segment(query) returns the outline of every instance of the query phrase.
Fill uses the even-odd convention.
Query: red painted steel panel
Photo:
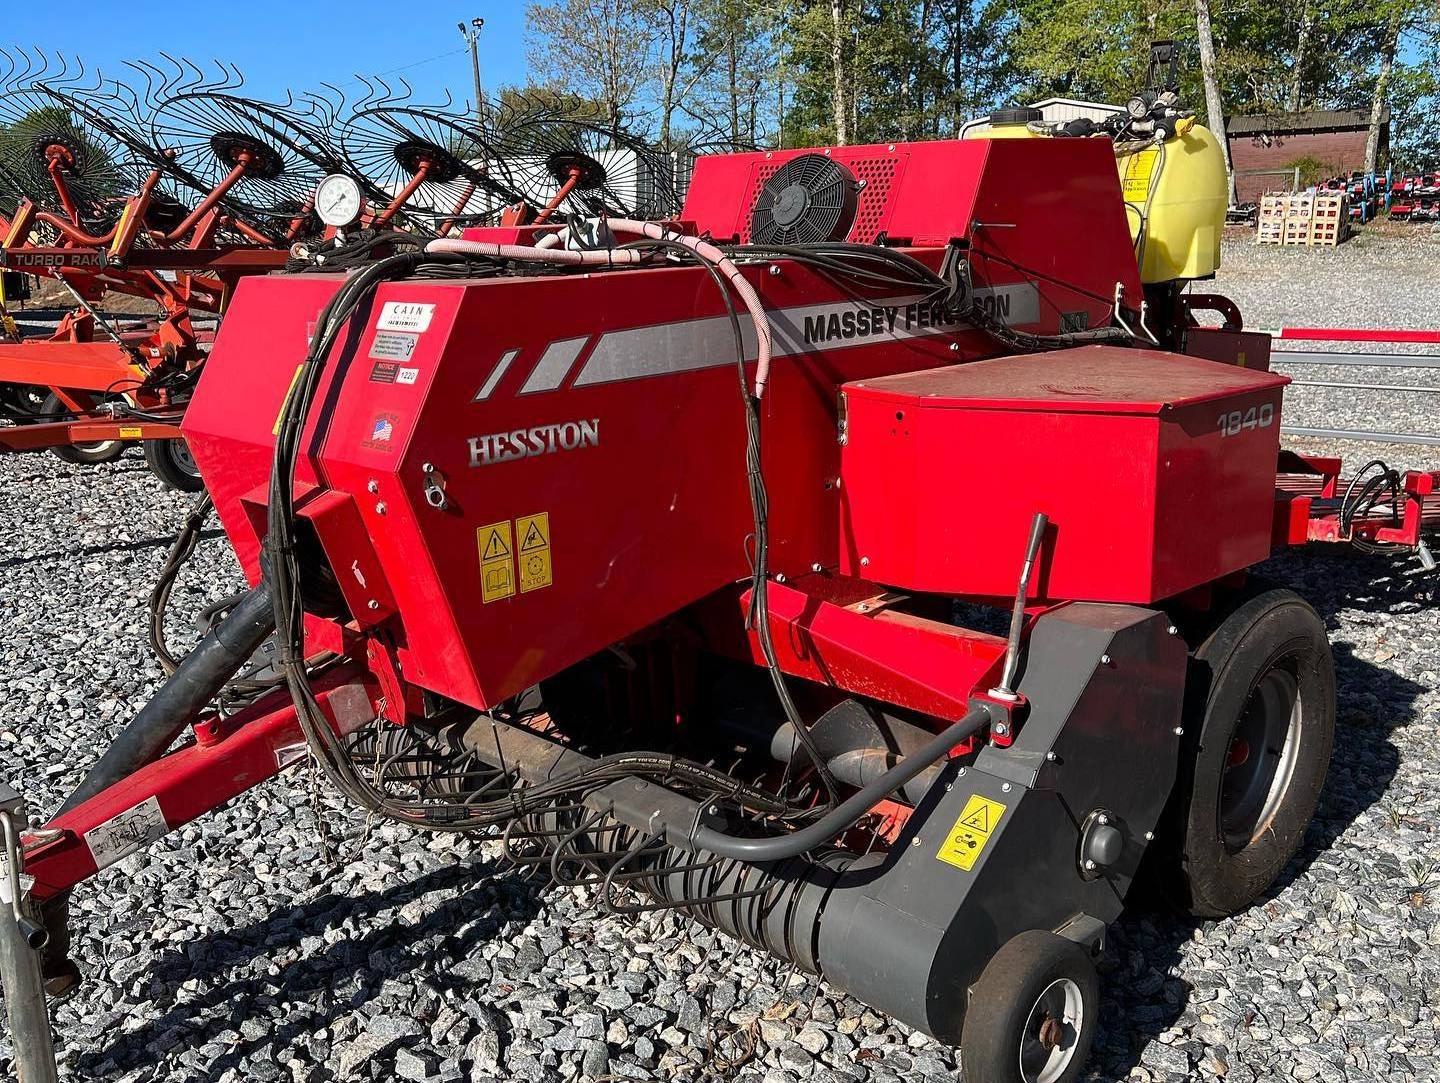
[[[465,280],[411,280],[383,285],[331,358],[311,415],[298,472],[302,498],[315,486],[351,497],[397,612],[383,627],[393,638],[406,682],[485,708],[748,575],[752,520],[745,480],[744,423],[730,321],[708,273],[698,267],[674,267]],[[837,389],[846,382],[938,367],[1001,352],[993,337],[944,318],[919,298],[884,287],[862,296],[800,264],[784,260],[743,269],[770,313],[778,351],[762,408],[773,569],[790,577],[841,561]],[[1055,334],[1063,313],[1079,312],[1092,327],[1107,322],[1114,282],[1134,280],[1135,268],[1109,148],[1098,141],[1036,141],[1051,153],[949,143],[905,148],[911,159],[894,173],[886,222],[938,222],[936,237],[970,229],[972,203],[984,203],[989,223],[971,248],[991,253],[974,275],[978,295],[1022,330]],[[240,285],[186,418],[185,433],[248,576],[256,579],[275,421],[318,314],[341,282],[333,275],[246,279]],[[1024,216],[1023,196],[1041,186],[1058,208],[1068,193],[1111,191],[1114,205],[1100,212],[1076,206],[1058,238],[1039,226],[997,228]],[[702,163],[690,200],[703,207],[711,177],[729,186],[730,223],[698,222],[716,233],[731,229],[755,182],[756,155]],[[357,571],[343,554],[357,530],[328,515],[314,522],[337,576]],[[544,577],[524,582],[518,534],[545,514]],[[909,250],[936,269],[941,249]],[[482,544],[500,551],[487,574]],[[1059,288],[1051,278],[1079,285],[1081,294]],[[426,499],[438,483],[444,500]]]
[[[1014,589],[1032,516],[1043,511],[1052,522],[1031,591],[1038,598],[1150,603],[1235,572],[1267,556],[1272,532],[1273,489],[1283,377],[1175,355],[1106,347],[1085,348],[1000,359],[847,385],[848,439],[842,455],[842,571],[905,590],[1003,597]]]

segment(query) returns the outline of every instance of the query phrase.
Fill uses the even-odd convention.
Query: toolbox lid
[[[1176,353],[1103,345],[1093,345],[1046,352],[1009,356],[845,384],[846,394],[907,403],[928,408],[977,408],[997,410],[1043,410],[1053,412],[1151,414],[1287,385],[1289,377]]]

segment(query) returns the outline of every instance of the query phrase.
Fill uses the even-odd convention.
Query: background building
[[[1289,187],[1289,181],[1275,174],[1281,171],[1292,173],[1296,164],[1302,168],[1302,184],[1364,168],[1369,113],[1356,110],[1318,110],[1230,117],[1227,126],[1230,151],[1236,175],[1238,202],[1255,202],[1264,191]],[[1382,118],[1378,157],[1383,161],[1387,156],[1389,140],[1389,111]]]

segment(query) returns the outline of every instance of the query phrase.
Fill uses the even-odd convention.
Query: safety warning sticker
[[[971,870],[1006,810],[1006,806],[977,794],[970,797],[955,824],[942,843],[936,857],[940,860],[967,871]]]
[[[477,531],[477,542],[480,559],[482,587],[482,603],[486,604],[508,598],[515,594],[515,581],[511,525],[508,520],[480,527]]]
[[[418,335],[408,333],[388,332],[380,332],[375,335],[369,354],[370,359],[383,359],[397,361],[408,361],[413,354],[418,340]]]
[[[1129,156],[1125,163],[1122,178],[1123,198],[1128,202],[1142,202],[1148,198],[1152,179],[1156,167],[1158,152],[1157,148],[1150,148]]]
[[[143,437],[143,428],[139,426],[119,426],[119,435],[121,439],[138,439]]]
[[[165,835],[169,829],[157,798],[153,795],[139,804],[124,811],[83,834],[98,869],[102,869],[142,849]]]
[[[528,592],[551,586],[553,581],[548,513],[541,513],[516,519],[516,535],[519,547],[519,575],[521,592]]]

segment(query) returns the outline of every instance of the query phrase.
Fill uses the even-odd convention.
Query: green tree
[[[17,117],[9,125],[0,124],[0,161],[5,163],[15,188],[37,202],[54,210],[60,209],[57,193],[48,173],[45,151],[48,144],[57,144],[65,148],[71,159],[62,176],[67,190],[84,217],[98,213],[105,202],[131,195],[138,184],[101,143],[63,107],[55,105],[30,109]],[[10,187],[4,181],[0,181],[0,188]]]
[[[538,82],[563,89],[600,104],[607,124],[617,130],[636,118],[631,115],[645,88],[653,42],[653,27],[645,0],[555,0],[527,5],[527,59]]]

